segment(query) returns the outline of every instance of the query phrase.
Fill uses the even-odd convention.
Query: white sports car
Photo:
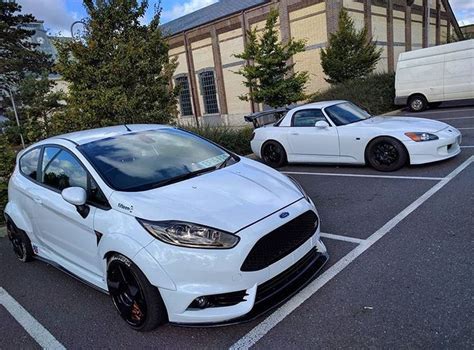
[[[46,261],[100,290],[110,294],[119,313],[128,324],[136,330],[147,331],[166,321],[183,324],[209,324],[238,322],[250,319],[278,305],[309,282],[329,259],[325,247],[320,240],[319,216],[312,201],[294,180],[260,163],[236,155],[194,134],[172,127],[156,125],[123,125],[62,135],[36,143],[19,154],[15,170],[9,182],[9,201],[5,210],[8,232],[15,253],[20,260],[25,262],[34,258]]]
[[[461,133],[455,128],[443,122],[421,118],[384,116],[372,116],[349,101],[328,101],[308,104],[285,111],[281,109],[270,112],[259,113],[246,117],[246,121],[253,121],[256,128],[251,143],[252,151],[267,164],[273,167],[279,167],[287,163],[333,163],[368,164],[380,171],[394,171],[408,164],[421,164],[443,160],[460,154]],[[275,123],[259,126],[275,118],[270,114],[283,116]]]

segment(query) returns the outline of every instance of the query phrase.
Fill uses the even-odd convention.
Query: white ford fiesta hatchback
[[[210,325],[235,323],[251,319],[281,303],[308,283],[329,259],[325,247],[320,240],[319,217],[314,205],[298,184],[291,179],[264,165],[236,155],[196,135],[173,127],[156,125],[130,125],[83,131],[50,138],[31,146],[17,156],[17,165],[9,184],[9,201],[5,210],[9,237],[16,255],[23,262],[36,257],[64,270],[90,285],[110,294],[114,304],[122,318],[134,329],[142,331],[150,330],[163,323]]]

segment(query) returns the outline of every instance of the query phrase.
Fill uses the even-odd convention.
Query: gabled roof
[[[173,35],[199,26],[233,14],[269,1],[270,0],[220,0],[220,1],[171,21],[162,25],[161,27],[165,35]]]

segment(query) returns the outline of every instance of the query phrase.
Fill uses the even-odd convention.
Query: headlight
[[[290,176],[286,175],[295,185],[299,190],[301,193],[309,203],[312,203],[310,198],[306,193],[303,188],[295,179]]]
[[[422,132],[408,132],[404,134],[409,137],[411,139],[416,142],[420,142],[425,141],[435,140],[439,139],[438,136],[437,136],[433,134]]]
[[[221,249],[232,248],[238,243],[240,239],[238,236],[212,228],[186,222],[174,221],[165,221],[155,222],[137,219],[146,230],[156,238],[166,243],[179,246],[194,248],[204,248]]]

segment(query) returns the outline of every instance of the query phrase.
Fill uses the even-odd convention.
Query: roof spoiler
[[[261,112],[257,112],[244,116],[244,121],[253,123],[254,129],[270,124],[274,124],[283,118],[287,113],[291,109],[296,106],[289,106],[287,107],[281,107],[279,108],[266,110]]]

